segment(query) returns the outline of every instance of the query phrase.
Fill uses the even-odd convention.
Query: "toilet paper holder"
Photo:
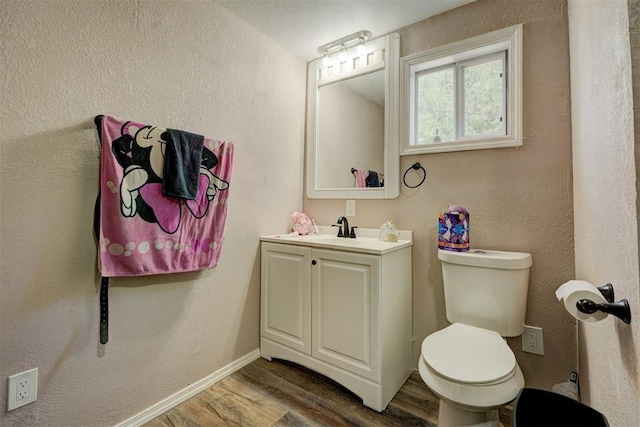
[[[596,303],[588,299],[581,299],[576,302],[576,307],[581,313],[590,314],[599,311],[609,314],[611,314],[621,319],[624,323],[629,324],[631,321],[631,313],[630,306],[626,298],[614,303],[615,298],[613,286],[610,283],[597,288],[608,303]]]

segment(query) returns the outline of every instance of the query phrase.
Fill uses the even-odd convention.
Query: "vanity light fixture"
[[[347,51],[353,47],[357,46],[358,52],[359,54],[363,54],[365,50],[365,42],[371,38],[371,32],[366,30],[362,30],[341,38],[330,43],[318,47],[318,51],[323,57],[323,65],[326,66],[330,65],[330,56],[335,53],[339,52],[339,60],[344,61],[347,56]]]

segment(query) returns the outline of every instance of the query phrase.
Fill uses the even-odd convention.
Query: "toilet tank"
[[[465,252],[438,250],[438,257],[441,261],[442,267],[447,320],[452,323],[462,323],[496,331],[505,337],[519,336],[523,332],[526,310],[530,266],[532,265],[532,256],[526,253],[485,250],[472,250]]]

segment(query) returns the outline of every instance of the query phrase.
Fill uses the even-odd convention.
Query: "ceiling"
[[[372,32],[372,38],[378,37],[410,24],[469,3],[476,0],[214,0],[283,46],[308,62],[319,57],[317,47],[361,30],[368,30]]]

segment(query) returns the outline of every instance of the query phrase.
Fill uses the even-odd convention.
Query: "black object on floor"
[[[609,425],[604,415],[592,408],[578,401],[557,393],[545,390],[529,388],[523,388],[518,395],[514,404],[512,423],[512,427],[608,427]]]

